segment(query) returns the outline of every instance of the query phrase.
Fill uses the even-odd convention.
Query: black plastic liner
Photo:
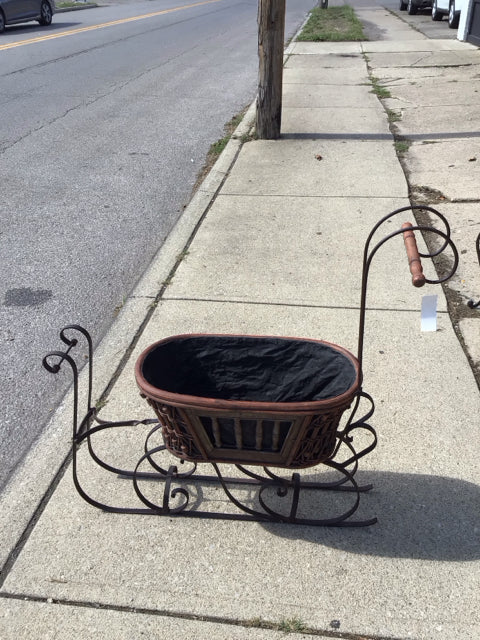
[[[356,379],[356,371],[351,359],[327,344],[313,341],[271,337],[229,336],[184,336],[171,339],[159,344],[148,353],[143,363],[142,372],[147,382],[158,389],[177,394],[219,399],[264,402],[304,402],[330,399],[346,393],[354,384]]]

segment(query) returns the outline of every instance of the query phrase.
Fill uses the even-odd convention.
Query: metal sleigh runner
[[[59,334],[67,349],[49,353],[43,360],[44,368],[56,374],[67,361],[73,373],[74,405],[72,455],[73,479],[77,490],[88,503],[108,512],[225,519],[330,526],[362,526],[374,524],[377,518],[352,519],[360,503],[360,495],[373,487],[356,481],[359,460],[375,448],[378,437],[369,422],[374,412],[374,400],[362,388],[362,365],[368,277],[371,263],[379,248],[397,236],[403,236],[413,283],[416,287],[444,282],[454,274],[458,264],[458,252],[450,236],[448,221],[436,210],[425,205],[400,208],[381,219],[370,232],[364,248],[357,358],[342,347],[321,340],[267,336],[189,334],[169,337],[149,346],[136,361],[135,374],[140,391],[158,417],[116,422],[101,420],[92,404],[92,341],[87,331],[78,325],[68,325]],[[131,482],[133,504],[110,505],[107,498],[96,499],[82,485],[80,469],[86,447],[92,460],[117,483]],[[134,459],[130,469],[123,469],[102,458],[96,446],[98,437],[117,437],[121,430],[128,430],[127,446]],[[430,213],[436,226],[405,223],[373,245],[373,237],[384,223],[401,213],[418,209]],[[79,373],[73,353],[84,341],[88,346],[88,394],[85,414],[79,419]],[[421,258],[434,258],[446,250],[453,260],[448,274],[431,281],[423,275]],[[437,240],[431,253],[418,252],[414,231],[428,232]],[[328,496],[334,497],[331,515],[319,517],[317,506]],[[337,514],[339,494],[350,499],[348,507]],[[214,469],[213,475],[200,474],[200,468]],[[203,498],[210,489],[216,497],[212,500]],[[300,472],[312,468],[314,476]],[[359,439],[363,448],[355,450]],[[325,471],[319,481],[317,471]]]

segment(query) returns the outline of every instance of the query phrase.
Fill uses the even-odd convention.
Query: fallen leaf
[[[324,158],[320,155],[318,154],[314,156],[316,157],[315,158],[320,161]]]

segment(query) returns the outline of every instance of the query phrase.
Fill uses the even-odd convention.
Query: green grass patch
[[[406,153],[409,149],[411,142],[406,140],[398,140],[394,142],[394,146],[397,153],[401,155]]]
[[[296,618],[290,619],[284,619],[279,623],[278,628],[281,632],[288,633],[301,632],[306,630],[306,625],[300,619]]]
[[[258,135],[255,129],[252,129],[249,133],[243,134],[240,138],[241,142],[244,143],[250,142],[250,141],[258,139]]]
[[[198,174],[194,185],[192,193],[194,193],[205,178],[216,161],[227,145],[233,134],[247,112],[248,107],[245,107],[241,112],[232,117],[230,121],[224,126],[224,136],[212,144],[211,145],[206,157],[204,165]],[[242,142],[246,142],[255,138],[255,135],[242,135],[240,138]]]
[[[400,113],[394,110],[390,109],[386,109],[387,116],[390,123],[394,123],[399,121],[403,118],[402,117]]]
[[[242,120],[246,110],[244,110],[235,116],[226,124],[224,128],[226,135],[212,144],[209,150],[208,155],[215,158],[219,156],[225,148],[233,133]]]
[[[379,81],[376,77],[372,76],[370,78],[372,86],[372,92],[380,98],[391,98],[391,94],[389,90],[379,83]]]
[[[325,9],[317,7],[313,8],[311,12],[308,20],[297,40],[304,41],[358,41],[367,40],[361,23],[356,16],[352,7],[347,6],[332,7]]]
[[[211,146],[208,153],[215,156],[219,156],[225,148],[231,136],[229,135],[218,140],[214,143]]]

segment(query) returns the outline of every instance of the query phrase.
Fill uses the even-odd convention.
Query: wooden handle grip
[[[406,249],[409,266],[412,277],[412,284],[416,287],[422,287],[425,283],[425,278],[420,257],[418,250],[414,232],[412,228],[413,225],[409,222],[405,222],[401,228],[405,230],[403,234],[405,247]]]

